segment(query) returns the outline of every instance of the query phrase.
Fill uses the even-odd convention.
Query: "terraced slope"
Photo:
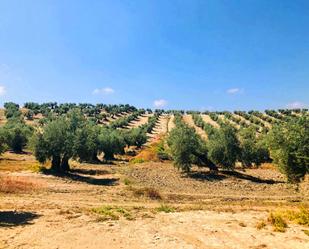
[[[193,127],[198,135],[205,140],[207,140],[207,135],[203,129],[195,125],[194,121],[193,120],[192,115],[183,115],[183,119],[185,123],[189,125],[191,127]]]
[[[210,124],[216,128],[219,128],[220,127],[218,123],[212,120],[209,115],[203,114],[201,116],[204,121],[205,122],[209,124]]]

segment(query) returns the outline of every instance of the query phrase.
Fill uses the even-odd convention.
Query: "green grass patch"
[[[177,210],[173,207],[169,206],[165,204],[161,204],[161,206],[157,208],[156,209],[157,212],[159,212],[172,213],[176,211]]]
[[[126,178],[123,180],[123,181],[126,186],[128,186],[132,184],[132,181],[130,179]]]
[[[121,207],[107,206],[102,206],[104,207],[100,207],[91,209],[92,212],[98,215],[98,221],[117,220],[118,220],[122,217],[123,217],[129,220],[133,220],[134,218],[130,212],[130,211],[126,209]]]

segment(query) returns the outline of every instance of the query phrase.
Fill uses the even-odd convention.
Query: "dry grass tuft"
[[[144,187],[146,188],[132,189],[133,193],[136,197],[147,197],[154,200],[161,200],[162,198],[162,197],[159,191],[153,188],[149,187]]]
[[[148,161],[155,162],[159,162],[163,159],[165,160],[167,156],[164,150],[164,142],[163,138],[159,138],[159,140],[150,144],[150,145],[144,148],[137,156],[133,157],[130,161],[130,163],[137,163],[150,162]]]
[[[38,181],[34,181],[30,179],[28,178],[30,177],[5,176],[7,177],[0,177],[0,192],[3,193],[19,193],[36,191],[42,188],[42,186]]]
[[[268,221],[273,227],[274,231],[279,232],[285,232],[287,227],[288,227],[286,222],[283,218],[279,213],[270,213],[269,218],[268,216]]]
[[[282,211],[282,216],[288,219],[289,220],[294,222],[300,225],[308,226],[309,228],[309,210],[304,207],[300,207],[300,209],[296,211],[294,210],[290,210],[283,212]]]
[[[263,221],[261,221],[257,223],[256,226],[257,229],[260,230],[266,227],[266,223]]]

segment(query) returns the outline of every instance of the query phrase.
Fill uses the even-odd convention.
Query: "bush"
[[[273,213],[270,213],[269,217],[268,218],[268,222],[273,226],[274,230],[274,231],[279,232],[285,232],[287,227],[288,227],[286,222],[282,217],[281,215]]]
[[[270,155],[274,162],[282,173],[285,174],[289,182],[294,183],[300,182],[309,171],[309,117],[303,116],[305,117],[295,118],[293,120],[275,125],[271,130],[268,135],[268,143],[270,150]]]

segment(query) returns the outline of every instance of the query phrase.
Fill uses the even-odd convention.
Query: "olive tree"
[[[6,150],[8,146],[7,147],[7,142],[6,140],[7,134],[6,130],[2,127],[0,127],[0,154],[4,153]]]
[[[58,172],[61,171],[65,171],[69,170],[69,166],[68,161],[73,155],[73,146],[74,136],[70,128],[69,122],[64,118],[60,118],[50,122],[44,127],[43,131],[37,134],[34,140],[34,153],[36,158],[39,162],[44,163],[48,160],[51,160],[51,169]]]
[[[98,136],[99,150],[100,151],[104,153],[104,159],[107,160],[111,160],[115,159],[114,156],[116,154],[124,154],[124,149],[126,145],[124,138],[118,130],[110,128],[102,128]]]
[[[230,170],[234,169],[235,163],[239,156],[240,150],[239,146],[239,142],[237,138],[236,131],[233,127],[229,126],[224,126],[219,129],[209,138],[208,145],[208,155],[209,159],[217,165]]]
[[[76,130],[76,134],[74,140],[74,157],[79,159],[82,162],[98,162],[97,153],[98,155],[99,143],[97,133],[98,135],[100,131],[100,127],[90,122],[89,121],[86,125]]]
[[[26,145],[33,132],[33,128],[32,127],[27,125],[19,119],[14,119],[12,118],[8,120],[8,122],[3,126],[6,143],[11,150],[16,153],[21,153]]]
[[[141,148],[141,146],[147,142],[147,139],[146,130],[141,128],[133,128],[123,133],[125,134],[123,134],[126,144],[129,146],[136,146],[137,148]]]
[[[274,162],[282,173],[286,175],[288,181],[292,183],[296,183],[301,181],[305,175],[309,173],[309,117],[304,115],[303,117],[295,118],[285,123],[281,123],[274,126],[271,130],[268,135],[268,143],[270,151],[270,155]]]
[[[257,135],[254,127],[249,127],[247,128],[243,128],[239,131],[238,136],[238,138],[240,142],[240,151],[239,160],[245,167],[249,167],[253,165],[259,166],[261,163],[266,162],[269,160],[269,155],[267,147],[264,142],[265,138],[261,135]]]

